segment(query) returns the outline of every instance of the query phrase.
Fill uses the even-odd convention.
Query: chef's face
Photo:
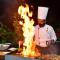
[[[39,26],[43,27],[45,25],[46,21],[47,20],[39,19],[38,18],[38,22]]]

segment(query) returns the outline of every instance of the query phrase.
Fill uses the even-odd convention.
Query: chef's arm
[[[51,27],[50,30],[50,40],[45,42],[47,43],[45,44],[50,45],[55,43],[57,39],[54,29]]]
[[[57,39],[54,29],[51,27],[50,35],[51,41],[52,43],[56,41]]]

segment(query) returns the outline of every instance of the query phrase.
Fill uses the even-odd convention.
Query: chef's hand
[[[55,41],[53,40],[51,40],[51,44],[55,44]]]
[[[46,41],[46,45],[49,46],[51,45],[51,41]]]
[[[50,41],[46,41],[47,46],[49,46],[55,43],[55,41],[53,40],[48,40]]]

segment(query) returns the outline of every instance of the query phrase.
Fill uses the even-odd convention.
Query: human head
[[[43,26],[44,24],[45,26],[46,20],[46,19],[48,11],[49,8],[47,7],[38,7],[38,24]]]

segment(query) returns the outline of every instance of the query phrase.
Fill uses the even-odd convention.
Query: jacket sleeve
[[[57,39],[55,32],[53,28],[54,27],[50,27],[50,36],[51,40],[52,40],[56,41]]]

